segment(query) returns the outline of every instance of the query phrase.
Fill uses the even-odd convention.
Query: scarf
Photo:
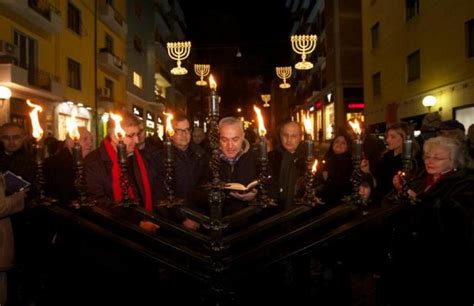
[[[105,138],[103,142],[106,152],[112,162],[112,182],[113,196],[115,203],[120,202],[123,198],[122,189],[120,183],[120,179],[121,171],[120,166],[118,160],[118,156],[109,139]],[[144,194],[145,209],[148,211],[152,211],[152,202],[151,193],[148,175],[145,166],[143,159],[137,148],[135,148],[134,155],[137,161],[141,179],[144,189],[145,196]],[[131,186],[128,182],[128,176],[126,176],[127,183],[128,187],[128,193],[133,200],[135,195]]]

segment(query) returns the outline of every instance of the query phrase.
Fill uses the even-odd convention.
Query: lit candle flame
[[[42,138],[44,132],[40,125],[38,115],[39,112],[42,112],[42,107],[38,105],[31,103],[30,100],[27,100],[27,105],[33,108],[34,108],[29,114],[31,119],[33,132],[32,134],[34,138],[38,141]]]
[[[354,119],[354,122],[350,121],[349,122],[350,125],[356,135],[360,135],[361,134],[361,130],[360,125],[357,119]]]
[[[313,175],[317,172],[318,161],[316,158],[312,166],[312,170],[311,171]]]
[[[265,128],[262,114],[260,108],[254,105],[254,110],[257,115],[258,125],[258,130],[259,136],[265,136],[267,132]]]
[[[110,113],[110,118],[115,121],[115,126],[114,133],[116,137],[120,140],[122,140],[126,133],[125,132],[122,128],[120,122],[123,120],[121,116],[113,113]]]
[[[172,126],[171,121],[172,121],[174,117],[172,113],[168,113],[164,112],[163,113],[166,117],[166,132],[169,137],[172,137],[174,134],[174,130]]]
[[[303,121],[304,126],[306,134],[311,135],[312,137],[313,133],[313,124],[308,112],[305,116],[304,112],[302,115]]]
[[[210,74],[209,79],[210,89],[214,91],[216,91],[217,88],[217,84],[212,75],[213,74]]]
[[[66,124],[69,136],[74,140],[78,140],[80,136],[76,119],[77,113],[77,109],[75,108],[74,107],[71,113],[71,117],[68,117],[66,120]]]

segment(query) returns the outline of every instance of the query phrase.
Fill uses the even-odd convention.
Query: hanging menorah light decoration
[[[196,85],[201,86],[206,86],[207,84],[207,83],[204,79],[204,77],[208,75],[210,71],[210,65],[208,64],[194,64],[194,70],[196,75],[200,77],[200,80],[196,81]]]
[[[311,62],[307,62],[306,59],[307,55],[314,51],[316,46],[317,39],[317,35],[292,35],[291,38],[292,48],[296,53],[301,55],[302,61],[295,64],[295,68],[299,70],[307,70],[313,68],[313,64]]]
[[[182,67],[181,66],[182,60],[186,59],[189,56],[191,47],[191,42],[189,41],[185,41],[187,42],[171,42],[167,43],[167,46],[168,54],[170,58],[177,61],[177,67],[172,68],[171,70],[171,74],[176,75],[184,75],[188,72],[186,68]]]
[[[285,82],[291,76],[292,72],[292,67],[290,66],[286,66],[288,67],[276,67],[276,72],[277,76],[283,80],[283,83],[282,83],[278,86],[283,89],[286,89],[291,87],[291,84]]]
[[[264,103],[263,107],[267,107],[266,108],[270,107],[270,104],[268,103],[271,99],[271,95],[269,94],[263,94],[262,93],[261,98]]]

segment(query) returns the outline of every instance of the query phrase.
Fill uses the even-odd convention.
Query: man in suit
[[[119,143],[119,139],[115,132],[115,123],[111,118],[107,125],[108,129],[107,136],[98,148],[90,153],[86,158],[84,162],[87,187],[87,193],[90,198],[97,201],[98,205],[114,212],[134,223],[137,222],[141,228],[150,232],[154,232],[160,227],[151,221],[139,219],[135,216],[126,215],[124,211],[117,204],[121,202],[123,198],[123,193],[120,182],[121,171],[117,153],[117,147]],[[137,148],[140,120],[132,114],[125,112],[117,112],[122,118],[121,125],[125,135],[121,135],[126,148],[128,170],[127,177],[129,185],[128,192],[131,197],[136,200],[141,200],[146,210],[153,212],[153,204],[156,199],[157,195],[152,192],[157,189],[152,187],[151,183],[155,174],[153,170],[142,156]]]

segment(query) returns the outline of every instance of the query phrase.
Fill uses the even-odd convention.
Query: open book
[[[244,184],[236,183],[228,183],[224,185],[224,189],[230,190],[233,191],[245,191],[243,192],[249,191],[254,188],[258,185],[258,180],[255,180],[251,182],[246,186],[242,185]]]

